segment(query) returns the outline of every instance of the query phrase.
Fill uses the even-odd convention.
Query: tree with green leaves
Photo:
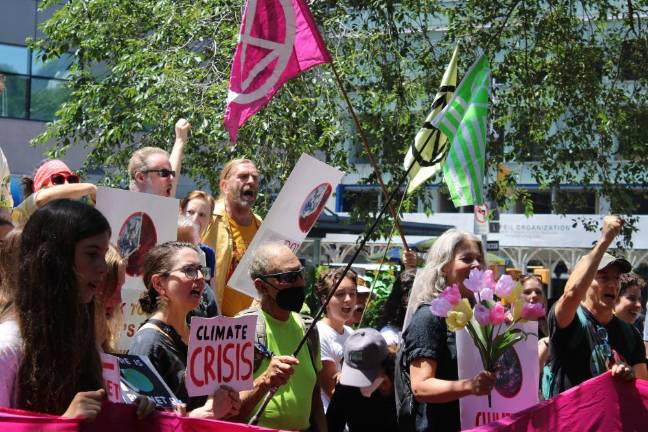
[[[390,188],[403,176],[403,157],[426,116],[455,44],[459,46],[459,79],[481,51],[489,55],[494,82],[490,113],[492,126],[487,151],[490,198],[504,208],[518,201],[531,213],[531,197],[514,175],[495,177],[497,164],[528,170],[540,188],[558,190],[556,212],[563,212],[572,196],[560,193],[560,185],[573,184],[596,189],[599,197],[609,199],[612,212],[633,214],[637,204],[635,187],[645,188],[648,136],[637,127],[647,118],[648,41],[645,19],[647,2],[602,0],[484,1],[342,0],[309,4]],[[66,3],[42,27],[45,39],[31,42],[48,60],[72,51],[77,60],[71,67],[70,98],[58,111],[58,117],[35,142],[56,141],[55,156],[75,143],[85,143],[90,151],[85,168],[106,167],[107,183],[124,175],[127,158],[137,145],[168,145],[176,118],[185,117],[194,125],[184,164],[184,173],[216,191],[220,166],[234,155],[252,157],[258,164],[269,191],[281,185],[302,152],[323,154],[328,162],[351,173],[364,153],[329,66],[319,66],[285,85],[271,102],[242,127],[237,147],[231,149],[223,123],[230,64],[238,35],[243,1],[221,0],[87,0]],[[402,211],[415,211],[416,199],[430,200],[424,188],[404,201]],[[356,217],[376,211],[375,202],[355,208]],[[375,184],[374,174],[367,174],[361,182]],[[59,3],[54,0],[43,1],[45,8]]]

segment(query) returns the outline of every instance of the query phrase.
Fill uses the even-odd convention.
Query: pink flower
[[[507,298],[510,294],[515,285],[515,282],[510,275],[502,275],[498,281],[495,288],[495,293],[498,297],[503,298]]]
[[[480,292],[484,285],[483,278],[483,272],[480,270],[475,268],[470,271],[469,278],[464,280],[463,286],[476,293]]]
[[[492,325],[498,325],[503,323],[506,319],[506,309],[501,303],[497,302],[490,310],[489,316],[489,320]]]
[[[448,312],[452,309],[453,305],[445,298],[441,297],[438,297],[432,301],[430,306],[430,310],[434,315],[442,317],[447,317]]]
[[[480,291],[478,301],[493,301],[493,296],[494,294],[492,289],[487,287]]]
[[[440,295],[440,297],[446,299],[454,307],[461,299],[461,295],[458,284],[454,284],[446,288]]]
[[[489,318],[490,312],[489,308],[482,304],[477,304],[474,309],[474,316],[476,320],[479,324],[483,326],[491,324],[490,323]]]
[[[491,270],[486,270],[483,277],[484,285],[487,288],[494,290],[496,286],[496,281],[494,280],[493,271]]]
[[[532,320],[536,320],[545,316],[544,306],[540,303],[530,304],[532,303],[526,303],[523,307],[521,315],[522,319]]]

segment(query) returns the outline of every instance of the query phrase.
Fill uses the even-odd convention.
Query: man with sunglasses
[[[605,252],[624,226],[624,220],[617,216],[606,216],[603,220],[602,235],[592,250],[577,263],[565,286],[564,292],[551,310],[548,316],[548,324],[550,336],[550,361],[546,371],[551,370],[552,383],[544,383],[543,393],[553,396],[608,370],[615,376],[628,380],[635,378],[648,379],[648,372],[645,361],[645,349],[637,330],[614,315],[614,309],[619,289],[619,279],[621,274],[631,272],[631,264],[624,259],[615,257]]]
[[[130,181],[129,186],[130,191],[149,193],[166,197],[175,197],[185,146],[188,140],[188,136],[191,125],[187,120],[180,118],[175,125],[175,142],[170,156],[166,150],[156,147],[144,147],[134,152],[129,162],[128,171]]]
[[[299,313],[305,298],[303,268],[299,260],[289,248],[279,243],[266,243],[255,250],[249,269],[250,275],[261,298],[259,310],[255,311],[258,317],[256,341],[254,382],[252,390],[241,392],[241,406],[238,420],[247,421],[255,414],[257,406],[271,389],[277,390],[258,421],[260,426],[284,430],[326,431],[326,422],[320,396],[318,373],[321,368],[318,337],[309,337],[296,358],[292,355],[305,334],[306,325]]]

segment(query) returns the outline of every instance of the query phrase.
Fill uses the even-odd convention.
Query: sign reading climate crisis
[[[220,316],[213,318],[192,317],[186,374],[186,385],[189,396],[197,396],[210,395],[221,386],[227,386],[236,391],[249,390],[253,387],[254,343],[257,316],[247,316],[236,318]]]

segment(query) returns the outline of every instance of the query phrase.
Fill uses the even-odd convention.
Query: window
[[[596,192],[589,190],[565,190],[563,189],[558,191],[554,205],[554,209],[556,213],[583,214],[596,214]]]
[[[74,57],[70,54],[65,54],[58,58],[45,62],[39,61],[39,54],[34,52],[31,56],[31,74],[35,76],[64,79],[69,76],[69,68],[74,62]]]
[[[380,203],[380,190],[376,187],[349,187],[347,186],[343,188],[342,195],[341,208],[335,209],[340,212],[350,212],[355,207],[360,206],[378,211]]]
[[[0,44],[0,71],[15,74],[21,74],[25,75],[28,74],[28,51],[26,47],[22,47]]]
[[[26,108],[28,77],[13,75],[5,75],[0,72],[0,116],[5,117],[22,118],[26,118],[27,113]]]
[[[37,120],[49,121],[54,118],[56,112],[62,103],[66,101],[69,95],[69,91],[65,81],[58,80],[42,79],[32,78],[30,106],[30,119]]]
[[[533,204],[533,214],[552,214],[551,197],[551,192],[543,190],[536,189],[527,190],[530,199]],[[515,213],[520,214],[525,213],[525,203],[521,201],[517,201],[515,205]]]
[[[25,47],[4,44],[0,44],[0,117],[49,121],[53,120],[58,109],[68,98],[70,93],[65,80],[69,75],[69,69],[75,58],[70,54],[65,54],[59,58],[46,62],[39,61],[37,54]]]
[[[439,213],[474,213],[474,207],[472,206],[455,207],[452,201],[449,193],[445,187],[439,189]]]
[[[621,52],[619,59],[619,70],[621,79],[626,80],[636,80],[647,77],[647,71],[645,66],[648,61],[648,55],[647,51],[648,43],[648,39],[635,39],[633,40],[627,40],[623,42]]]
[[[628,213],[644,215],[648,215],[648,190],[644,189],[627,189],[629,190],[617,191],[610,195],[610,201],[611,209],[614,214],[624,213]]]

